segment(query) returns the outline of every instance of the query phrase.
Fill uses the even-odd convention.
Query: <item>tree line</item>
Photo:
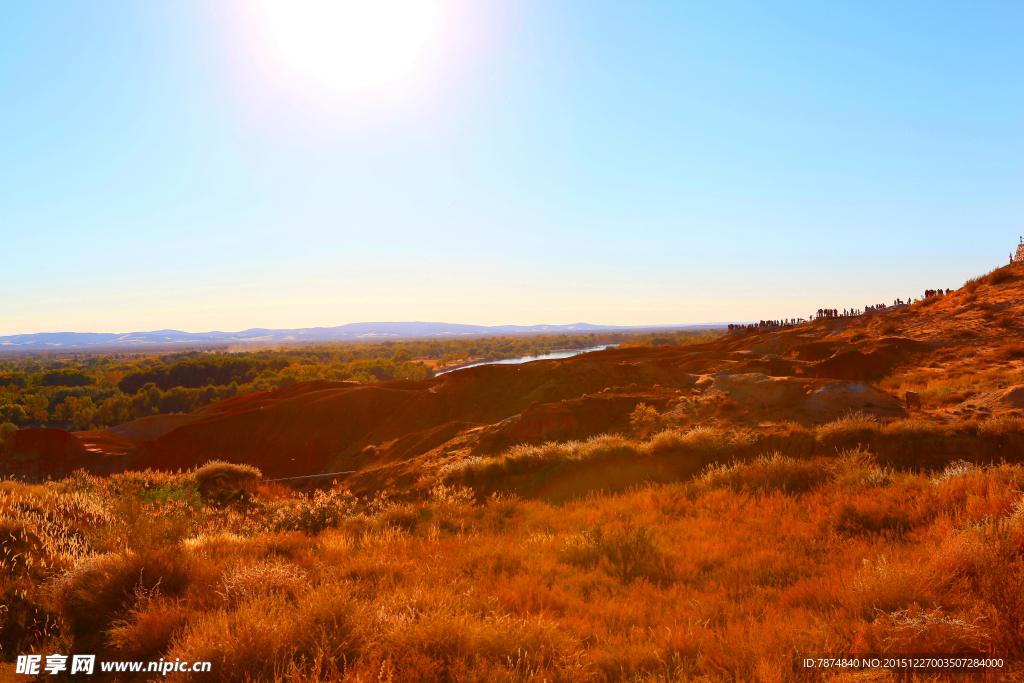
[[[423,380],[434,375],[436,370],[470,362],[491,361],[612,344],[628,346],[678,345],[708,341],[720,335],[718,331],[695,332],[619,333],[399,341],[318,345],[272,349],[262,348],[238,351],[210,348],[158,353],[40,353],[19,355],[0,361],[0,438],[17,428],[47,426],[79,431],[105,428],[150,415],[188,413],[215,402],[253,391],[268,391],[311,380],[341,380],[376,382],[397,379]]]

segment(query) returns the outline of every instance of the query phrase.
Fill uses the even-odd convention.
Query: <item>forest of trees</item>
[[[621,334],[556,335],[352,343],[238,351],[211,348],[158,353],[77,353],[19,354],[0,361],[0,439],[17,428],[47,426],[79,431],[106,428],[148,415],[192,412],[206,405],[248,392],[271,390],[310,380],[345,380],[375,382],[398,378],[422,380],[434,375],[436,369],[446,369],[470,362],[499,360],[609,344],[632,345],[676,345],[708,341],[720,335],[718,331]]]

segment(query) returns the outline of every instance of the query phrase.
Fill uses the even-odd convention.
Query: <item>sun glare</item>
[[[435,10],[434,0],[265,0],[265,6],[273,31],[285,58],[292,64],[338,87],[352,89],[395,81],[412,68],[433,27]]]

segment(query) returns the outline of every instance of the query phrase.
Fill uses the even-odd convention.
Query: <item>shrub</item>
[[[456,486],[446,486],[442,484],[434,487],[430,490],[430,497],[431,501],[438,504],[457,505],[467,505],[473,503],[476,497],[472,490],[466,487]],[[506,497],[496,495],[492,497],[496,501],[509,499]]]
[[[884,653],[941,654],[945,653],[968,654],[986,654],[991,639],[985,628],[974,621],[954,617],[943,612],[941,608],[924,609],[914,604],[904,609],[880,615],[873,624],[877,640],[882,643]]]
[[[853,535],[866,533],[873,534],[884,532],[894,532],[901,535],[913,526],[910,510],[905,507],[906,501],[893,501],[882,497],[860,494],[840,503],[829,518],[829,527],[841,533]]]
[[[1012,266],[1004,266],[995,269],[984,275],[969,279],[960,290],[970,294],[974,293],[981,285],[993,285],[1002,283],[1009,279],[1015,275],[1014,270]]]
[[[514,446],[501,455],[493,457],[469,457],[457,463],[447,465],[439,473],[444,482],[463,481],[468,484],[491,485],[517,475],[542,472],[547,469],[561,468],[572,465],[615,458],[633,458],[648,454],[643,445],[619,435],[607,434],[594,437],[586,441],[550,442],[537,446],[522,444]]]
[[[53,607],[44,600],[42,585],[51,575],[62,572],[94,552],[85,533],[91,526],[103,524],[105,520],[100,507],[84,496],[60,494],[51,486],[28,485],[0,480],[0,658],[9,653],[40,651],[51,637],[60,631],[60,620]]]
[[[1002,413],[982,422],[978,426],[978,431],[979,435],[983,435],[997,437],[1004,437],[1024,433],[1024,418],[1007,413]]]
[[[0,445],[12,433],[18,430],[18,426],[11,422],[2,422],[0,425]]]
[[[624,583],[628,583],[640,577],[656,578],[661,572],[661,562],[662,556],[656,542],[653,530],[639,525],[628,524],[603,536],[601,544],[602,552],[613,568],[613,575]]]
[[[736,491],[759,491],[763,492],[780,491],[791,493],[806,491],[825,479],[827,474],[820,462],[795,460],[775,452],[769,456],[762,455],[750,462],[736,462],[730,465],[721,464],[709,466],[698,480],[701,485],[709,489],[726,488]]]
[[[241,563],[223,574],[222,587],[218,593],[230,607],[242,601],[273,594],[279,594],[288,600],[294,601],[309,587],[304,572],[291,564],[279,561],[272,560],[250,563]]]
[[[657,580],[666,578],[664,559],[655,539],[653,530],[643,526],[627,523],[606,532],[602,527],[594,526],[566,539],[562,551],[563,560],[574,565],[590,567],[606,562],[608,573],[625,583],[629,583],[640,577]]]
[[[1014,268],[1011,266],[1004,266],[994,270],[984,277],[985,284],[993,285],[1003,283],[1015,275]]]
[[[562,550],[562,558],[567,562],[574,565],[587,567],[596,565],[602,559],[602,550],[601,545],[603,538],[603,533],[599,527],[592,527],[566,538]]]
[[[372,622],[373,617],[355,610],[348,595],[338,591],[336,585],[303,594],[296,603],[280,593],[274,593],[241,603],[238,608],[213,610],[190,622],[176,634],[164,659],[212,662],[211,672],[200,679],[209,681],[281,680],[280,675],[287,670],[290,680],[341,680],[346,660],[354,661],[355,642],[353,625],[362,618]],[[172,672],[165,679],[172,682],[197,680],[186,673]],[[321,676],[314,679],[309,674],[318,668]]]
[[[108,643],[121,658],[138,660],[155,659],[166,651],[175,633],[185,625],[194,614],[180,601],[161,598],[156,590],[153,595],[138,596],[136,604],[129,612],[126,618],[114,622],[108,632]]]
[[[724,455],[736,445],[747,445],[742,439],[730,434],[724,430],[702,425],[686,431],[672,429],[661,432],[653,437],[649,444],[650,452],[654,455],[664,455],[675,452],[679,452],[683,454],[699,456],[704,462]]]
[[[187,500],[167,500],[163,502],[149,503],[137,492],[123,494],[110,503],[111,524],[95,535],[97,549],[103,551],[125,552],[129,551],[143,555],[153,554],[157,556],[174,548],[192,531],[195,511]]]
[[[279,503],[273,510],[270,526],[274,531],[300,531],[309,535],[316,535],[329,528],[337,527],[341,522],[355,511],[357,504],[356,499],[348,489],[333,488],[328,491],[316,490],[310,495],[299,494],[294,498]]]
[[[1021,555],[1024,537],[1022,526],[1024,515],[1020,509],[1011,519],[997,519],[981,526],[976,532],[979,537],[981,553],[976,565],[979,570],[976,579],[979,594],[989,608],[994,623],[993,627],[994,645],[997,651],[1019,657],[1024,654],[1024,560]]]
[[[841,489],[857,489],[872,486],[883,486],[891,483],[893,473],[889,470],[878,466],[872,453],[859,444],[858,447],[841,451],[838,458],[825,466],[834,484]]]
[[[407,503],[405,504],[392,504],[383,509],[377,514],[376,518],[379,522],[388,527],[394,527],[409,531],[413,530],[422,520],[419,509],[411,504]]]
[[[933,560],[936,572],[952,583],[965,580],[973,589],[971,598],[986,616],[991,627],[992,649],[1002,655],[1020,656],[1024,650],[1024,561],[1020,555],[1024,545],[1024,512],[1018,503],[1016,510],[1007,518],[990,518],[977,525],[954,531],[943,542]],[[974,470],[976,477],[980,471]]]
[[[815,428],[815,437],[818,442],[828,445],[833,444],[850,444],[867,442],[877,436],[881,429],[878,419],[873,415],[858,411],[850,411],[838,419]]]
[[[0,482],[0,547],[7,553],[18,553],[22,554],[20,566],[16,561],[14,566],[48,568],[52,570],[61,570],[71,567],[95,554],[95,550],[86,533],[104,528],[111,520],[109,512],[96,498],[77,492],[62,492],[51,486],[37,486]]]
[[[911,307],[915,310],[919,310],[923,308],[929,307],[939,302],[944,296],[940,294],[933,296],[924,298],[915,302]]]
[[[1017,316],[1010,313],[1004,313],[997,318],[994,323],[997,326],[1003,328],[1009,328],[1017,326]]]
[[[207,500],[223,505],[242,499],[250,493],[255,483],[262,475],[258,469],[249,465],[231,463],[219,460],[214,460],[208,462],[190,474],[195,480],[200,494]]]
[[[854,600],[852,605],[859,613],[862,618],[873,619],[881,612],[889,613],[904,609],[913,604],[930,603],[933,596],[929,579],[920,569],[890,560],[886,555],[880,555],[873,562],[865,558],[862,562],[862,568],[853,579],[851,584]]]
[[[101,635],[112,623],[126,619],[136,605],[146,597],[157,592],[173,597],[183,591],[189,582],[188,563],[176,546],[142,554],[132,551],[102,555],[86,561],[58,577],[50,589],[51,600],[78,643],[84,646],[96,644]]]
[[[635,408],[630,415],[630,425],[632,430],[642,438],[645,438],[653,432],[661,422],[661,418],[657,410],[652,406],[648,406],[642,402],[637,404]]]
[[[942,437],[946,432],[941,425],[918,416],[895,420],[879,427],[880,436],[889,438],[900,444],[916,441],[932,437]]]
[[[998,358],[1006,360],[1011,360],[1024,358],[1024,343],[1017,341],[1013,341],[1000,348],[998,354]]]

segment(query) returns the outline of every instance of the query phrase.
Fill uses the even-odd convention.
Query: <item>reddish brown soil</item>
[[[90,451],[71,433],[58,429],[37,428],[19,430],[9,435],[4,443],[4,457],[0,459],[0,474],[25,476],[36,479],[50,477],[63,477],[80,468],[84,468],[98,472],[105,470],[100,462],[111,459],[100,452]],[[123,466],[123,460],[118,463]]]
[[[72,434],[87,451],[98,454],[117,456],[124,456],[134,451],[137,444],[109,431],[89,431]]]
[[[117,436],[134,446],[138,446],[147,441],[156,440],[178,427],[196,420],[197,416],[189,415],[156,415],[142,418],[110,428],[108,432]]]

